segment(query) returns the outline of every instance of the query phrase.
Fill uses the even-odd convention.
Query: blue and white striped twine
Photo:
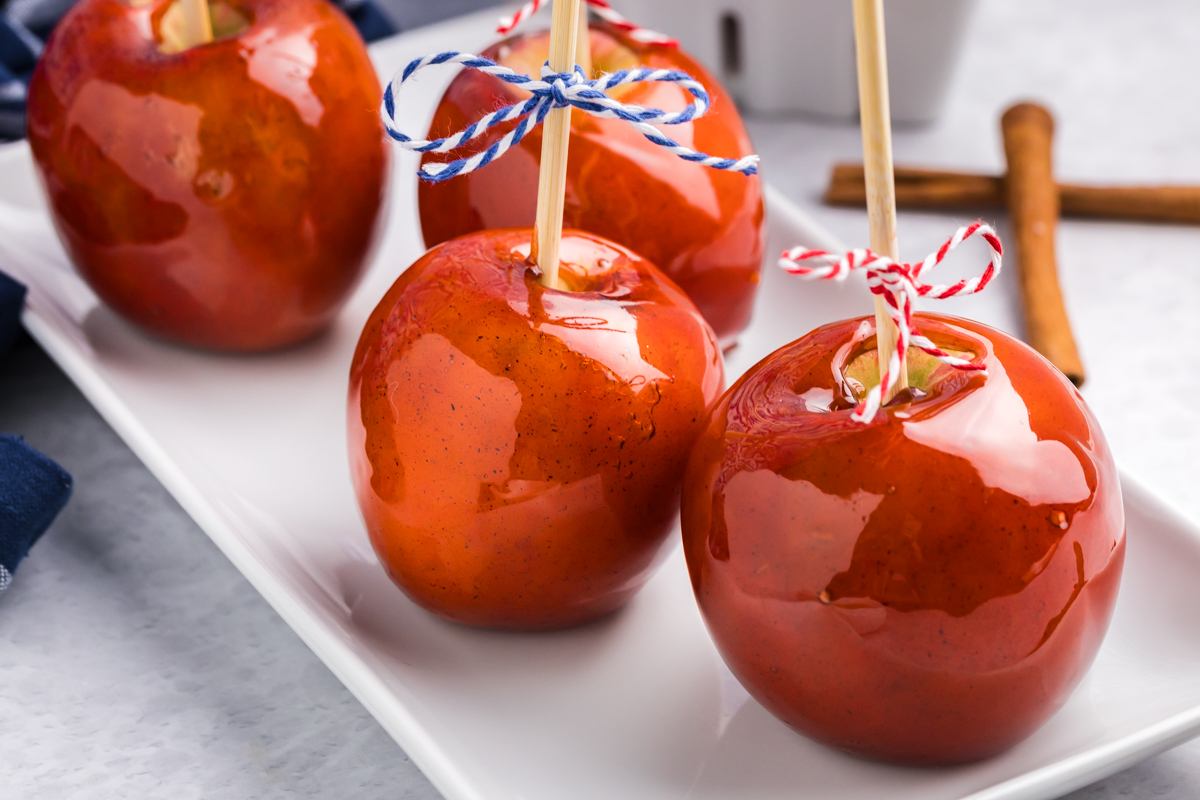
[[[624,120],[655,144],[665,148],[685,160],[715,169],[756,175],[759,156],[751,155],[736,160],[706,155],[679,144],[664,135],[654,124],[669,125],[687,123],[702,116],[710,106],[710,98],[704,86],[685,73],[673,70],[640,68],[620,71],[589,81],[578,66],[570,73],[555,74],[547,64],[543,66],[540,81],[472,54],[446,52],[415,60],[396,76],[385,90],[381,113],[388,135],[405,149],[421,153],[442,153],[452,151],[485,134],[495,126],[518,120],[515,128],[484,151],[471,157],[444,163],[429,163],[419,170],[420,177],[431,182],[441,181],[482,168],[518,144],[531,129],[542,122],[550,110],[575,107],[601,118]],[[533,94],[528,100],[493,112],[457,134],[437,140],[415,140],[400,131],[395,120],[395,96],[404,82],[427,66],[457,64],[492,75],[507,83],[520,86]],[[694,100],[682,111],[670,112],[621,103],[606,95],[608,89],[638,82],[671,82],[685,88]]]

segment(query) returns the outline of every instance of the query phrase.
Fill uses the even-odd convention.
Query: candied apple
[[[762,227],[764,209],[760,177],[700,168],[653,144],[621,120],[597,118],[577,110],[573,113],[564,225],[595,233],[630,248],[659,267],[689,295],[727,347],[748,324],[758,283],[763,254]],[[419,189],[420,215],[427,246],[475,231],[533,224],[536,209],[542,130],[537,128],[501,159],[476,172],[441,183],[422,184]],[[641,66],[686,71],[711,91],[712,109],[695,122],[670,126],[663,131],[688,147],[737,159],[752,153],[751,144],[734,103],[712,75],[679,49],[640,43],[605,23],[591,25],[589,35],[596,74]],[[526,91],[471,69],[454,78],[431,123],[430,137],[458,131],[499,107],[524,101]],[[481,55],[522,73],[538,76],[549,50],[547,31],[513,36],[484,51]],[[621,102],[671,110],[682,109],[692,99],[684,89],[670,83],[639,83],[613,89],[608,94]],[[484,150],[513,126],[507,125],[463,150],[464,155]],[[428,155],[426,161],[444,160],[443,156]]]
[[[1076,389],[1042,357],[1019,341],[977,322],[920,314],[919,329],[943,349],[986,366],[987,374],[955,370],[910,347],[910,389],[903,392],[866,425],[850,420],[854,403],[879,379],[872,321],[854,320],[825,326],[770,355],[739,380],[718,402],[690,458],[683,498],[683,537],[695,595],[714,640],[733,673],[764,707],[805,735],[857,754],[912,764],[947,764],[978,759],[1002,751],[1029,735],[1062,706],[1097,654],[1113,611],[1125,553],[1125,525],[1117,472],[1101,429]]]
[[[560,289],[543,288],[530,264],[531,229],[476,233],[435,247],[402,274],[371,315],[358,344],[351,371],[348,411],[349,451],[356,491],[374,549],[394,582],[416,603],[446,618],[471,625],[518,629],[558,628],[594,619],[623,605],[652,574],[676,518],[683,472],[692,443],[723,386],[723,366],[715,336],[685,294],[647,261],[620,246],[586,233],[566,231],[561,242]]]
[[[235,0],[211,4],[216,40],[179,51],[169,35],[175,12],[167,1],[82,0],[58,25],[34,74],[29,93],[28,136],[59,235],[81,275],[111,308],[153,334],[195,346],[233,351],[275,348],[306,338],[328,323],[355,285],[371,249],[384,197],[388,154],[377,112],[382,92],[360,36],[341,12],[323,0]]]

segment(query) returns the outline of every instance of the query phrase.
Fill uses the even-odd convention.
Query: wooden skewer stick
[[[214,39],[211,18],[207,0],[180,0],[183,13],[185,47],[191,47],[210,42]]]
[[[533,258],[541,269],[540,284],[549,288],[558,288],[559,257],[565,201],[566,175],[570,136],[571,108],[550,110],[544,123],[536,222],[533,245]],[[581,0],[554,0],[550,44],[550,66],[557,74],[573,70],[579,30]]]
[[[210,11],[206,0],[174,0],[163,15],[160,24],[160,50],[167,54],[177,54],[193,47],[211,42],[214,37]]]
[[[1200,186],[1180,185],[1142,186],[1101,186],[1058,183],[1061,216],[1200,225]],[[1007,207],[1007,177],[919,167],[895,166],[896,205],[900,209],[959,210],[1002,209]],[[830,205],[864,207],[866,200],[863,165],[839,162],[833,168],[823,200]]]
[[[1017,247],[1018,274],[1024,303],[1027,336],[1030,345],[1044,355],[1077,386],[1081,386],[1086,378],[1071,329],[1058,279],[1055,255],[1055,231],[1059,210],[1059,195],[1053,179],[1051,152],[1054,122],[1049,112],[1039,105],[1023,103],[1006,110],[1001,121],[1008,168],[1008,201]]]
[[[576,62],[583,70],[585,76],[590,80],[593,76],[594,67],[592,58],[589,28],[589,10],[586,2],[580,2],[580,18],[577,41]]]
[[[883,0],[853,0],[861,121],[871,250],[898,260],[895,193],[893,170]],[[897,343],[898,331],[885,309],[885,301],[877,295],[875,301],[878,356],[881,382]],[[900,354],[900,375],[894,389],[881,399],[886,404],[900,391],[908,388],[906,353]]]

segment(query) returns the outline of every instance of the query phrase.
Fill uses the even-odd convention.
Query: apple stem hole
[[[906,354],[909,381],[905,389],[896,393],[896,397],[901,397],[908,401],[913,401],[931,393],[936,386],[957,371],[918,348],[910,345]],[[854,395],[845,399],[858,403],[872,390],[881,383],[881,373],[877,347],[871,347],[861,351],[841,369],[843,386]],[[946,352],[955,357],[970,360],[976,359],[976,354],[970,351],[946,349]]]

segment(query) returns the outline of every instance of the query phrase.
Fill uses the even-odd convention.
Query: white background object
[[[686,49],[701,60],[729,87],[746,111],[754,113],[806,113],[846,119],[858,116],[852,5],[849,0],[615,0],[612,5],[638,24],[678,37]],[[938,117],[958,63],[966,29],[977,4],[976,0],[884,0],[893,120],[898,123],[927,123]]]

